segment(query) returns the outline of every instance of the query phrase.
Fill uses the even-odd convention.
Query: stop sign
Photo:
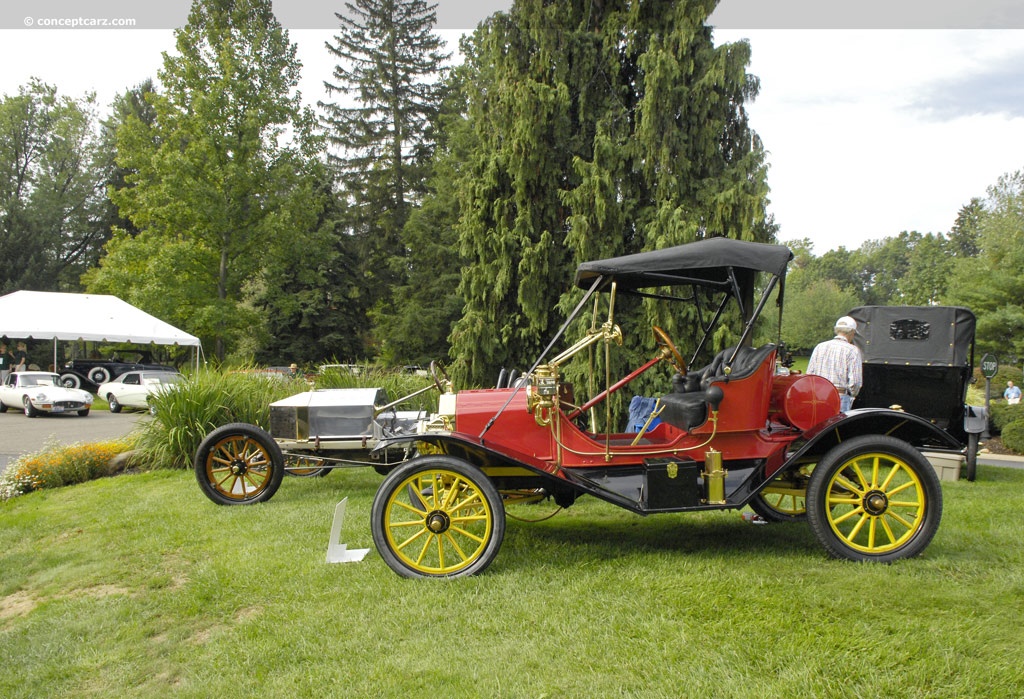
[[[999,366],[998,367],[998,362],[995,356],[990,354],[985,354],[981,360],[981,371],[984,377],[988,379],[992,378],[997,374]]]

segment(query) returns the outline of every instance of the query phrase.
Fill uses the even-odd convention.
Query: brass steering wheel
[[[663,349],[662,354],[664,359],[669,359],[678,372],[685,375],[686,371],[686,364],[684,358],[676,347],[671,339],[664,330],[657,326],[652,326],[657,345]]]

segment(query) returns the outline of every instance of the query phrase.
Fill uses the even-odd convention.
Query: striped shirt
[[[807,373],[824,377],[833,383],[842,396],[845,392],[854,397],[858,394],[863,384],[862,361],[860,352],[857,347],[838,335],[831,340],[818,344],[812,353]]]

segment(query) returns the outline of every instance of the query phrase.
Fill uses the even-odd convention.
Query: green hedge
[[[1001,436],[1004,447],[1011,450],[1016,453],[1024,453],[1024,420],[1017,420],[1008,424],[1003,428]]]
[[[991,422],[993,429],[996,433],[1000,433],[1005,427],[1011,423],[1024,420],[1024,404],[1009,405],[1004,402],[990,402],[991,414]]]

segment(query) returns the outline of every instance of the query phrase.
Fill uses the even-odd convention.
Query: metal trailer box
[[[376,407],[388,405],[387,393],[382,388],[354,388],[350,389],[323,389],[304,392],[270,404],[270,433],[276,439],[293,441],[322,440],[361,440],[374,438],[374,420]]]

